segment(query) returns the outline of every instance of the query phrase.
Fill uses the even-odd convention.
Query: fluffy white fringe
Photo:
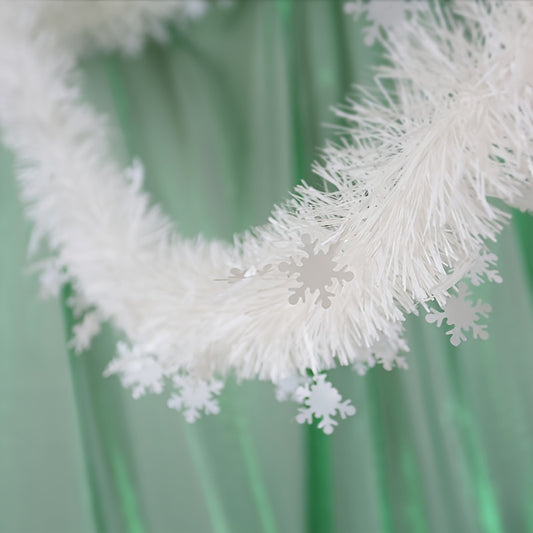
[[[54,38],[50,16],[47,24],[14,8],[0,7],[0,119],[5,141],[18,155],[22,196],[29,213],[86,301],[127,334],[133,344],[160,364],[164,375],[185,371],[207,378],[232,371],[240,378],[257,377],[277,381],[291,375],[367,360],[375,344],[392,353],[406,346],[401,339],[401,320],[431,298],[440,302],[474,262],[486,239],[494,240],[509,216],[491,203],[492,197],[517,206],[530,185],[533,129],[531,66],[533,3],[516,1],[500,3],[459,3],[454,17],[434,8],[411,18],[385,41],[390,65],[377,71],[377,89],[335,111],[348,120],[342,141],[328,145],[315,171],[327,181],[328,193],[302,185],[288,202],[275,208],[267,224],[235,238],[234,246],[221,241],[185,240],[175,233],[169,220],[151,204],[130,172],[122,171],[109,157],[104,121],[82,102],[73,77],[75,57],[61,39]],[[319,241],[322,250],[335,245],[337,264],[355,275],[344,287],[332,280],[334,296],[328,309],[316,304],[312,296],[293,306],[287,300],[294,283],[278,266],[302,257],[300,249],[305,234]],[[134,21],[135,31],[121,40],[122,32],[100,32],[88,24],[81,34],[105,47],[122,43],[130,52],[138,49],[145,32],[155,33],[143,15]],[[155,8],[157,22],[167,13]],[[232,272],[247,273],[232,280]]]

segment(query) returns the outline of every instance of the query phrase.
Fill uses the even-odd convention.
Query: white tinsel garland
[[[275,207],[267,224],[236,237],[233,246],[221,241],[185,240],[173,231],[171,223],[141,190],[143,174],[139,161],[122,170],[109,158],[104,122],[81,99],[73,75],[77,55],[87,46],[138,51],[145,35],[163,36],[162,20],[177,14],[190,15],[183,2],[138,2],[128,16],[105,2],[85,3],[89,22],[73,32],[52,3],[32,12],[24,3],[0,4],[0,122],[6,144],[13,148],[21,164],[19,180],[29,216],[57,254],[56,271],[66,273],[87,307],[72,345],[81,351],[100,320],[110,320],[129,337],[132,347],[123,344],[107,373],[120,373],[124,384],[138,392],[159,392],[170,378],[184,392],[170,402],[194,420],[202,409],[214,413],[211,396],[221,390],[216,377],[232,372],[239,378],[265,378],[277,383],[310,370],[316,376],[295,386],[294,397],[305,403],[299,421],[319,417],[326,432],[333,430],[335,412],[344,417],[355,412],[317,373],[332,366],[353,364],[360,373],[374,364],[405,366],[397,351],[407,349],[400,332],[404,316],[433,299],[443,307],[449,297],[467,302],[468,291],[460,284],[458,297],[449,292],[479,261],[487,240],[494,240],[509,216],[490,202],[491,197],[530,210],[533,125],[533,69],[527,64],[533,50],[530,28],[533,18],[533,4],[519,1],[506,3],[458,2],[453,14],[434,5],[422,9],[420,3],[383,38],[390,64],[377,70],[375,90],[365,92],[335,112],[349,122],[340,142],[329,144],[315,170],[327,182],[326,193],[302,184],[285,204]],[[463,320],[451,337],[460,343],[469,327],[483,339],[475,311],[471,323]],[[322,412],[313,398],[329,396],[331,409]],[[453,317],[432,313],[427,319],[452,324]],[[386,78],[393,89],[382,89]]]

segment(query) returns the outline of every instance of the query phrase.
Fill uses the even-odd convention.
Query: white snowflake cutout
[[[314,377],[311,383],[297,389],[297,396],[299,400],[303,405],[299,410],[296,420],[299,423],[305,423],[312,424],[314,416],[319,419],[318,428],[323,430],[325,434],[331,434],[338,423],[333,417],[338,414],[342,419],[355,414],[356,410],[349,399],[342,401],[342,397],[339,393],[326,378],[326,374],[319,374]]]
[[[172,394],[167,403],[168,407],[182,412],[187,422],[191,423],[200,418],[202,410],[206,414],[218,414],[220,410],[217,398],[223,387],[223,382],[214,379],[207,381],[188,376],[179,375],[175,375],[172,380],[180,392]]]
[[[367,46],[371,46],[379,39],[381,28],[387,32],[398,26],[403,21],[408,19],[409,15],[427,8],[420,0],[384,0],[365,2],[358,0],[344,3],[344,10],[346,14],[353,15],[356,20],[364,14],[369,24],[363,28],[364,37],[364,41]]]
[[[144,180],[145,170],[142,161],[138,158],[134,158],[130,166],[124,170],[124,176],[129,185],[134,192],[138,192],[141,190]]]
[[[89,347],[93,338],[100,332],[102,322],[100,315],[97,311],[88,311],[83,317],[81,321],[73,326],[72,331],[73,335],[69,342],[69,344],[74,350],[77,355],[79,355]]]
[[[301,300],[305,302],[306,291],[319,293],[315,303],[321,302],[322,308],[329,308],[331,304],[331,298],[336,295],[328,290],[336,280],[341,284],[351,281],[354,277],[353,273],[347,270],[346,266],[339,270],[335,270],[337,264],[333,258],[337,249],[337,244],[330,245],[327,252],[321,250],[315,251],[318,240],[312,241],[310,234],[303,234],[302,239],[302,245],[300,249],[306,253],[306,257],[302,257],[299,264],[292,256],[288,262],[279,263],[278,267],[281,272],[286,272],[289,277],[296,274],[296,280],[300,283],[299,287],[290,289],[289,303],[295,305]]]
[[[268,264],[263,267],[259,269],[253,265],[245,269],[235,268],[230,269],[230,276],[226,279],[230,283],[234,283],[242,280],[247,279],[258,276],[262,276],[269,272],[272,268],[272,264]]]
[[[141,397],[147,392],[159,394],[163,391],[164,385],[164,372],[162,367],[152,356],[147,354],[138,346],[129,347],[125,342],[118,342],[117,347],[118,357],[112,360],[104,372],[105,377],[115,374],[119,374],[123,387],[132,389],[132,396],[136,399]]]
[[[365,376],[369,369],[374,367],[376,364],[376,360],[371,353],[369,357],[362,356],[358,356],[354,363],[353,362],[352,368],[356,371],[359,376]]]
[[[312,381],[310,377],[295,375],[283,379],[276,383],[275,384],[275,396],[278,402],[282,402],[291,400],[294,401],[299,401],[297,394],[298,388],[308,385]]]
[[[481,316],[487,317],[492,309],[490,305],[479,300],[475,304],[468,297],[472,295],[465,282],[458,283],[456,296],[451,295],[443,307],[443,311],[437,311],[433,309],[426,316],[426,321],[430,323],[436,322],[439,328],[442,323],[445,318],[448,324],[453,328],[445,333],[450,336],[451,345],[458,346],[462,341],[466,341],[465,331],[471,330],[474,339],[479,338],[485,340],[489,337],[486,331],[486,325],[480,325],[477,322]]]
[[[49,259],[38,265],[35,266],[41,270],[39,278],[40,288],[40,297],[44,299],[52,297],[57,298],[58,297],[62,287],[68,281],[69,277],[65,270],[56,259]]]
[[[407,362],[405,358],[398,355],[399,351],[409,351],[407,344],[400,336],[401,327],[391,328],[390,337],[383,334],[372,346],[363,348],[358,352],[357,357],[352,366],[355,371],[361,376],[365,375],[369,369],[374,367],[376,363],[381,365],[385,370],[390,371],[395,367],[406,369],[408,368]]]
[[[482,251],[470,269],[466,276],[474,286],[479,286],[487,279],[489,282],[502,283],[503,280],[496,268],[490,268],[497,264],[498,258],[495,254],[487,251]]]
[[[81,293],[78,289],[72,291],[72,293],[67,300],[66,303],[70,308],[74,317],[79,318],[91,309],[91,305]]]
[[[193,19],[199,18],[203,16],[206,12],[209,6],[208,2],[205,0],[191,0],[183,3],[183,8],[185,12],[185,15]],[[219,0],[219,4],[223,4],[223,0]]]

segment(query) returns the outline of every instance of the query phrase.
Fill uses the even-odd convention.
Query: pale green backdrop
[[[342,423],[331,437],[295,423],[295,405],[276,403],[270,386],[263,383],[229,384],[221,397],[222,414],[187,425],[180,414],[166,408],[162,396],[132,400],[115,379],[100,376],[114,352],[114,335],[107,329],[81,358],[67,353],[65,328],[71,327],[71,318],[60,302],[38,300],[38,282],[28,271],[27,245],[31,229],[18,204],[12,155],[0,148],[0,533],[168,533],[355,532],[508,533],[533,531],[533,358],[533,273],[532,218],[519,213],[496,245],[504,285],[485,285],[478,293],[495,307],[489,322],[490,341],[471,341],[454,350],[442,331],[417,318],[408,322],[409,370],[388,373],[377,368],[363,378],[345,368],[331,373],[333,382],[358,407],[358,415]],[[151,44],[140,58],[129,59],[107,54],[83,62],[85,97],[109,115],[116,157],[125,164],[140,156],[147,170],[147,188],[174,218],[182,233],[230,238],[233,232],[265,221],[273,204],[281,200],[301,178],[312,180],[310,166],[325,138],[333,136],[323,125],[334,121],[329,106],[341,100],[353,82],[366,83],[372,78],[371,65],[380,60],[379,50],[364,47],[360,26],[344,15],[340,1],[257,0],[211,11],[206,18],[174,30],[167,46]]]

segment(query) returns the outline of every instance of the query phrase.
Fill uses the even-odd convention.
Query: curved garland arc
[[[13,148],[23,166],[18,179],[29,216],[57,254],[57,263],[76,288],[80,309],[94,309],[81,320],[77,347],[82,350],[100,320],[110,320],[129,337],[133,347],[121,346],[107,373],[117,373],[140,394],[160,391],[167,377],[185,392],[184,375],[202,381],[231,372],[241,379],[261,378],[278,383],[309,370],[316,373],[339,364],[402,366],[398,351],[407,349],[400,332],[405,315],[434,299],[443,306],[452,289],[477,263],[487,240],[494,240],[509,216],[490,202],[493,197],[530,210],[533,125],[533,70],[527,65],[533,51],[529,25],[533,20],[533,7],[529,2],[493,3],[459,3],[453,14],[437,7],[418,10],[383,39],[390,64],[377,70],[377,87],[335,111],[349,123],[342,143],[328,145],[314,169],[328,184],[326,193],[302,184],[288,201],[274,208],[268,223],[236,237],[233,247],[224,241],[184,240],[142,191],[142,166],[137,162],[122,170],[110,158],[102,119],[82,101],[73,77],[77,57],[85,48],[67,47],[73,36],[64,37],[41,12],[31,16],[25,7],[0,6],[0,119],[6,143]],[[158,35],[161,21],[177,11],[152,12],[147,6],[124,48],[135,53],[145,33]],[[314,406],[313,391],[324,385],[323,380],[296,379],[305,422]],[[93,46],[120,46],[118,33],[111,39],[88,39],[96,28],[88,26],[83,33]],[[394,84],[390,92],[382,88],[385,78]]]

